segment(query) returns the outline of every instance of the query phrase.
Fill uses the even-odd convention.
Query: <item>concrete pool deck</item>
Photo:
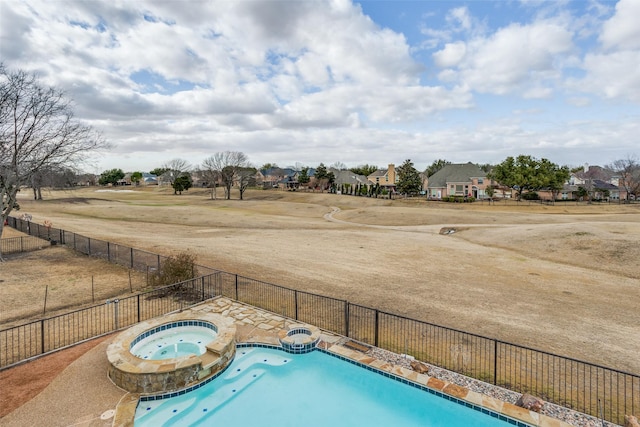
[[[133,426],[133,417],[137,403],[138,395],[125,392],[114,385],[107,377],[108,363],[106,352],[107,346],[115,340],[118,334],[113,334],[71,364],[38,395],[0,420],[2,426],[44,425],[53,426]],[[402,377],[474,405],[481,406],[533,425],[545,427],[570,427],[568,423],[536,413],[442,380],[396,365],[343,345],[349,339],[322,331],[319,345],[328,351],[397,376]],[[254,343],[279,345],[279,333],[288,326],[299,322],[247,305],[224,298],[218,298],[185,310],[193,318],[203,315],[214,313],[233,319],[236,327],[236,342],[241,343]]]

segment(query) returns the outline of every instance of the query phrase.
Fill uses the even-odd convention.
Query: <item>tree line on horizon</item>
[[[245,153],[228,151],[216,154],[206,159],[200,168],[194,168],[182,159],[174,159],[160,167],[153,169],[149,173],[158,176],[171,172],[178,178],[170,183],[178,193],[192,187],[191,173],[201,173],[212,190],[212,199],[215,198],[215,186],[210,183],[221,183],[225,190],[225,198],[229,199],[234,183],[239,187],[241,200],[245,189],[256,184],[255,175],[259,169],[264,173],[284,170],[275,163],[266,163],[257,169],[251,166]],[[555,198],[569,178],[571,173],[581,171],[583,167],[560,166],[545,158],[538,159],[529,155],[519,155],[515,157],[510,156],[498,164],[476,164],[486,173],[488,178],[502,186],[514,189],[518,199],[528,192],[544,189],[551,191]],[[300,164],[284,168],[298,172],[298,183],[305,186],[314,179],[315,188],[337,190],[333,185],[335,181],[335,175],[332,170],[349,170],[355,174],[367,177],[381,169],[375,165],[365,164],[350,168],[338,161],[327,168],[322,162],[314,169],[313,176],[308,175],[312,168]],[[430,177],[452,162],[442,159],[436,160],[421,173],[414,166],[409,158],[402,165],[396,168],[398,175],[397,192],[404,195],[414,195],[423,190],[423,177]],[[605,167],[609,172],[620,176],[619,182],[628,195],[638,195],[640,191],[640,163],[631,155],[624,159],[620,159]],[[115,184],[126,175],[121,169],[112,169],[103,172],[99,181],[100,185]],[[142,172],[133,172],[130,181],[138,183],[142,176]],[[367,195],[380,194],[379,189],[367,189]],[[491,185],[487,190],[491,198],[494,190]]]
[[[74,186],[90,153],[110,147],[100,133],[75,118],[71,101],[57,88],[43,86],[36,75],[22,70],[13,71],[0,64],[0,236],[10,212],[20,209],[16,194],[23,188],[32,188],[35,200],[42,200],[41,188],[46,185],[57,187]],[[231,198],[231,188],[237,186],[241,200],[246,189],[256,185],[257,168],[251,164],[247,155],[237,151],[217,152],[205,159],[198,168],[193,168],[183,159],[174,159],[150,172],[159,175],[170,173],[170,181],[176,195],[193,186],[191,172],[195,170],[201,173],[211,190],[211,198],[215,200],[218,183],[223,187],[226,200]],[[503,185],[516,189],[519,195],[524,191],[546,188],[557,191],[569,177],[569,166],[560,166],[546,159],[539,159],[526,155],[508,158],[496,165],[479,165],[490,178]],[[409,158],[397,169],[399,180],[396,187],[399,193],[407,195],[416,194],[422,189],[423,176],[430,176],[452,162],[442,159],[436,160],[420,174]],[[640,163],[635,156],[630,155],[626,158],[616,160],[606,167],[621,177],[620,181],[628,194],[640,196]],[[312,181],[324,190],[334,189],[335,174],[321,162],[311,177],[309,166],[295,166],[302,184]],[[101,185],[115,184],[126,175],[118,168],[102,172],[97,182]],[[378,166],[365,164],[348,169],[341,161],[331,166],[339,170],[350,170],[355,174],[369,176],[377,170]],[[134,181],[142,179],[142,172],[136,171],[130,176]],[[267,163],[258,169],[277,168],[275,164]],[[86,173],[84,179],[94,182]]]

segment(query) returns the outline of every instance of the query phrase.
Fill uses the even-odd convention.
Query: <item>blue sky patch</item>
[[[191,90],[195,88],[197,84],[183,80],[167,80],[160,74],[146,70],[141,70],[131,74],[129,78],[141,87],[141,93],[150,93],[173,94],[178,92]]]

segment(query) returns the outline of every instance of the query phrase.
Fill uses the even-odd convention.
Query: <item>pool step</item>
[[[250,369],[255,369],[260,367],[260,365],[281,366],[289,362],[291,358],[285,354],[275,357],[272,355],[266,356],[261,352],[257,352],[253,350],[238,349],[235,360],[235,366],[224,373],[223,378],[230,381],[235,377],[244,374],[244,372]]]
[[[153,411],[147,416],[142,416],[137,420],[143,420],[148,425],[160,426],[189,425],[193,424],[197,422],[206,424],[205,420],[213,415],[228,402],[237,396],[251,384],[262,376],[267,371],[259,368],[250,368],[243,371],[232,379],[227,379],[216,389],[216,393],[196,398],[198,391],[194,391],[192,396],[181,401],[169,403],[171,401],[157,402],[144,402],[149,407],[158,407]]]
[[[258,380],[268,371],[263,365],[280,366],[291,362],[290,356],[286,354],[279,355],[267,354],[258,349],[239,348],[236,352],[234,364],[227,369],[216,381],[217,386],[214,393],[196,398],[201,389],[195,390],[185,395],[177,402],[169,400],[155,401],[141,403],[144,414],[138,418],[140,422],[143,418],[146,425],[160,426],[189,425],[195,424],[202,425],[207,425],[207,420],[228,402],[232,400],[253,383]],[[219,355],[210,350],[201,356],[203,367],[207,365],[212,366],[220,359]],[[146,407],[151,408],[146,414]]]

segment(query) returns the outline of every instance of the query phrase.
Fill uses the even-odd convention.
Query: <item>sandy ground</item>
[[[104,427],[111,426],[113,420],[109,411],[114,409],[120,400],[126,393],[115,386],[107,377],[108,361],[106,357],[106,349],[114,335],[109,335],[79,345],[0,372],[0,425],[5,427],[46,426],[83,426]]]
[[[186,250],[196,254],[200,264],[277,284],[342,299],[383,310],[635,373],[640,373],[640,309],[640,207],[612,205],[503,206],[443,204],[423,201],[383,200],[321,194],[262,191],[249,192],[245,201],[210,200],[206,192],[193,191],[179,197],[166,190],[103,192],[87,189],[79,191],[45,193],[43,203],[21,198],[22,211],[31,213],[35,222],[52,221],[53,226],[167,255]],[[439,234],[443,227],[456,228],[454,234]]]

